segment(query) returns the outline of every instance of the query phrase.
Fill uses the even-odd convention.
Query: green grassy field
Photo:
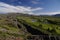
[[[25,16],[27,17],[24,16],[22,17],[16,17],[20,20],[23,20],[34,28],[35,28],[45,33],[55,35],[60,35],[60,31],[59,33],[60,29],[60,17],[54,17],[48,16],[36,17],[37,16],[33,17],[29,17]]]
[[[25,14],[9,14],[9,15],[5,14],[4,15],[0,15],[0,37],[4,37],[5,38],[5,37],[11,37],[12,35],[13,37],[23,37],[23,38],[29,35],[33,35],[31,33],[27,31],[27,29],[25,27],[22,23],[26,23],[27,25],[30,25],[32,28],[36,29],[42,32],[42,33],[44,33],[44,34],[48,34],[48,35],[60,35],[60,17],[53,17],[53,16],[34,16],[34,15],[31,16],[31,15],[27,15],[27,14],[25,15]],[[18,26],[18,25],[20,25]],[[19,27],[19,26],[21,26]],[[18,20],[19,20],[19,21]],[[19,22],[20,21],[20,22]],[[20,28],[21,27],[21,28]]]

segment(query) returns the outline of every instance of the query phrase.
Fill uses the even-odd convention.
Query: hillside
[[[27,38],[27,36],[36,35],[60,35],[60,17],[44,16],[38,16],[25,14],[19,13],[10,13],[6,14],[0,14],[0,37],[2,40],[7,39],[8,40],[8,38],[11,40],[12,38],[14,38],[12,39],[17,38],[16,40],[20,39],[23,40]]]

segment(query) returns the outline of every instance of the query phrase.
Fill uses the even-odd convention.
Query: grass
[[[18,17],[19,21],[21,18],[23,20],[34,28],[41,29],[40,31],[44,30],[42,31],[48,31],[48,33],[56,34],[60,34],[60,31],[59,33],[60,29],[58,29],[56,28],[60,27],[60,25],[58,23],[60,22],[60,18],[54,17],[41,17],[43,18],[38,17],[34,18],[28,17]],[[57,22],[56,24],[46,23],[47,20],[44,19],[52,20],[50,21]],[[33,22],[32,22],[32,19],[37,21]]]
[[[29,25],[34,28],[40,30],[42,32],[49,34],[53,34],[60,35],[60,18],[59,17],[55,17],[45,16],[37,17],[39,16],[24,16],[20,15],[22,16],[17,16],[16,19],[18,19],[25,22],[22,23],[27,23],[27,25]],[[4,18],[4,16],[0,18],[0,36],[6,37],[11,36],[17,36],[15,37],[20,36],[25,37],[25,34],[23,34],[24,31],[20,30],[22,29],[17,28],[13,22],[13,20],[10,20],[15,18],[12,18],[15,16],[13,16],[11,19],[9,18],[5,16]],[[49,20],[55,23],[56,21],[56,24],[50,23],[46,20]],[[5,32],[1,29],[8,30]],[[34,22],[31,20],[36,20]],[[10,17],[10,16],[9,15],[9,17]],[[9,32],[8,33],[8,31],[9,31]],[[21,34],[18,34],[19,33]]]

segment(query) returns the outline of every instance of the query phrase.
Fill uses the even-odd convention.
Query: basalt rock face
[[[32,34],[33,35],[44,35],[44,33],[43,33],[37,29],[32,28],[31,26],[26,23],[21,23],[24,25],[28,32]]]

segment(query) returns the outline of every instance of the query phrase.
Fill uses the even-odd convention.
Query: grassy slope
[[[23,16],[17,16],[16,18],[20,20],[23,20],[34,28],[35,28],[45,33],[52,34],[60,35],[60,18],[56,17],[42,17],[30,16],[25,16],[21,15]],[[11,18],[6,17],[6,15],[2,16],[0,16],[0,37],[9,37],[14,36],[15,37],[24,36],[23,32],[25,32],[15,26],[14,22],[10,19]],[[46,19],[50,20],[54,22],[56,22],[56,24],[50,23],[46,20]],[[35,20],[35,22],[31,21],[34,20]],[[12,17],[12,19],[13,19],[13,18]]]
[[[11,20],[11,19],[8,18],[3,16],[4,17],[0,17],[0,38],[3,37],[3,38],[8,37],[21,37],[25,34],[22,33],[24,32],[20,30],[22,29],[17,28]]]
[[[60,35],[60,31],[59,33],[60,30],[59,27],[60,29],[60,24],[59,26],[60,22],[60,18],[56,17],[48,17],[50,16],[46,17],[28,17],[22,16],[24,17],[18,17],[18,19],[20,19],[24,20],[34,28],[38,29],[43,32],[50,34]],[[56,24],[50,23],[46,20],[46,19],[50,20],[55,23],[56,21]],[[31,21],[33,20],[37,20],[35,22]]]

